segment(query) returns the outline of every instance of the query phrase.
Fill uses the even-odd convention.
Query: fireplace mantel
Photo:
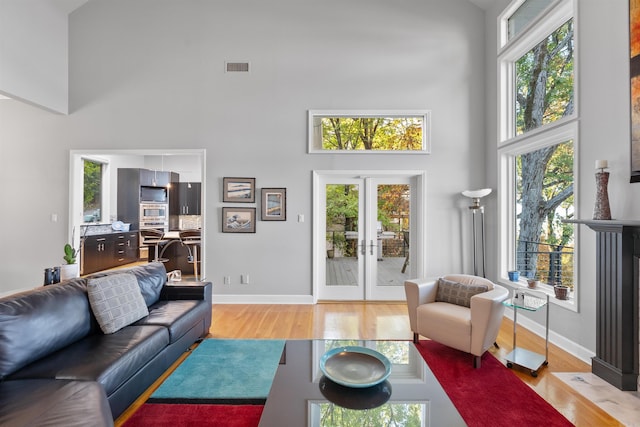
[[[634,220],[565,220],[564,222],[586,225],[596,232],[596,278],[597,294],[596,355],[592,360],[592,372],[622,390],[638,390],[639,342],[639,294],[638,296],[640,245],[640,221]]]

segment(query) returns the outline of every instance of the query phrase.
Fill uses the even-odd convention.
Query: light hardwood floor
[[[413,337],[409,327],[406,304],[402,303],[322,303],[314,305],[226,305],[214,304],[212,326],[209,333],[211,338],[251,338],[320,339],[409,340]],[[590,372],[590,366],[558,348],[550,344],[548,366],[541,369],[537,378],[533,378],[527,370],[514,369],[514,373],[577,426],[624,426],[589,401],[573,391],[550,372]],[[512,322],[505,318],[497,342],[501,348],[489,350],[505,364],[505,356],[512,348]],[[518,345],[537,352],[544,353],[544,340],[519,326]],[[148,397],[164,378],[162,377],[126,412],[115,423],[119,427]],[[178,361],[167,373],[177,367]]]

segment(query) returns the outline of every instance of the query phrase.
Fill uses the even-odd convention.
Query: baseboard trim
[[[213,293],[213,303],[216,304],[314,304],[313,297],[309,295],[243,295],[221,294],[217,294]]]
[[[550,329],[549,332],[549,342],[553,344],[591,366],[593,357],[594,357],[596,353],[572,341],[561,335],[556,333]],[[543,339],[545,338],[545,327],[542,325],[524,316],[518,316],[518,326],[524,327],[533,333],[539,336]],[[513,310],[508,307],[505,311],[505,317],[506,317],[513,321]]]

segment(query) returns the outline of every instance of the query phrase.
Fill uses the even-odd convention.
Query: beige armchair
[[[509,297],[507,289],[494,283],[487,279],[470,275],[457,274],[444,276],[440,279],[433,280],[421,279],[404,281],[411,329],[414,334],[414,342],[417,342],[420,335],[456,349],[473,354],[473,367],[480,367],[482,354],[495,343],[503,317],[504,309],[502,302]]]

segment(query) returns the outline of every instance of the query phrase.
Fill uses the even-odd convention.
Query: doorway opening
[[[200,280],[205,279],[206,269],[205,256],[206,250],[205,245],[206,175],[206,149],[175,149],[157,150],[143,149],[121,150],[101,150],[70,150],[70,166],[69,183],[70,187],[69,214],[69,240],[77,248],[83,249],[83,234],[86,238],[88,226],[95,232],[109,231],[111,225],[119,223],[118,200],[118,169],[136,169],[153,171],[159,177],[161,171],[171,171],[181,185],[184,181],[189,188],[196,186],[200,190],[198,211],[198,215],[180,216],[176,214],[176,221],[169,231],[177,234],[181,226],[191,228],[195,223],[200,230],[202,237],[198,254],[198,275]],[[87,197],[85,178],[87,161],[101,165],[100,172],[101,180],[99,196]],[[100,208],[98,213],[94,208],[91,215],[87,214],[87,199]],[[100,248],[109,249],[108,245],[104,244]],[[82,266],[82,251],[80,251],[80,262]],[[132,233],[139,230],[131,228]],[[173,245],[174,249],[180,245]]]

